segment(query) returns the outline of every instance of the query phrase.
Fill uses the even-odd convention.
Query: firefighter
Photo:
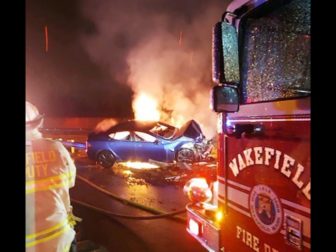
[[[26,101],[26,252],[61,252],[76,251],[74,225],[77,219],[72,213],[72,208],[70,201],[69,188],[73,187],[75,182],[76,170],[74,163],[65,147],[59,142],[43,138],[39,130],[43,122],[43,116],[39,114],[38,109],[32,104]]]

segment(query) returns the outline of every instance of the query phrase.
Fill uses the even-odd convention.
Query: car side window
[[[109,134],[109,137],[115,140],[129,140],[127,141],[131,140],[130,133],[129,131],[120,131],[122,132],[117,132]]]
[[[134,135],[135,141],[142,141],[154,143],[156,140],[156,138],[146,133],[142,132],[140,132],[136,131]]]

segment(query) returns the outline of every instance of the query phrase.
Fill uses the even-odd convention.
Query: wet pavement
[[[76,185],[70,192],[75,215],[83,219],[77,226],[77,241],[90,240],[110,251],[129,251],[146,252],[185,251],[206,252],[203,247],[186,232],[186,212],[176,215],[172,218],[146,219],[148,217],[152,217],[156,214],[165,214],[185,209],[188,199],[183,193],[183,187],[186,181],[193,177],[204,176],[211,180],[216,177],[215,162],[209,162],[196,163],[192,166],[185,164],[172,164],[162,165],[158,168],[140,170],[132,169],[116,163],[111,169],[103,168],[87,158],[86,154],[83,148],[83,139],[74,138],[74,142],[82,142],[81,149],[67,146],[75,161],[77,169]],[[116,217],[117,215],[136,217],[132,219]],[[84,203],[100,210],[99,211],[83,206]],[[59,135],[58,138],[66,139],[66,136]]]
[[[186,233],[185,213],[179,214],[177,220],[166,218],[151,220],[138,220],[113,217],[103,214],[82,206],[77,203],[78,201],[87,203],[98,208],[117,214],[132,216],[153,216],[153,213],[137,208],[116,200],[112,197],[97,190],[85,182],[82,178],[86,179],[98,186],[118,197],[126,200],[134,202],[149,209],[153,209],[162,213],[167,213],[178,210],[183,210],[188,201],[182,190],[184,184],[184,180],[188,179],[186,174],[183,180],[169,180],[161,179],[160,183],[155,180],[159,176],[169,178],[182,173],[176,167],[152,170],[148,171],[135,171],[132,175],[123,173],[123,169],[117,165],[110,169],[103,168],[86,159],[86,157],[79,157],[76,162],[77,170],[77,175],[76,185],[71,191],[71,198],[77,202],[73,202],[75,215],[84,219],[78,226],[78,240],[89,239],[105,247],[110,251],[179,251],[207,251]]]
[[[83,221],[78,226],[78,240],[91,240],[100,245],[105,247],[108,251],[112,252],[116,251],[121,252],[170,252],[174,251],[197,252],[207,252],[198,242],[188,235],[184,224],[175,222],[167,219],[142,221],[119,219],[109,217],[86,208],[74,204],[75,214],[82,217]]]

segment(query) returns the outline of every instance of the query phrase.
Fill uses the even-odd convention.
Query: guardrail
[[[86,149],[86,137],[91,130],[92,129],[82,128],[41,128],[40,131],[46,138],[60,141],[70,152],[72,154],[76,153],[77,151]]]
[[[92,129],[82,128],[41,128],[40,131],[41,133],[56,134],[86,134],[93,130]]]
[[[65,141],[61,141],[64,146],[67,147],[73,147],[79,149],[84,149],[86,148],[86,144],[84,143],[77,142]]]

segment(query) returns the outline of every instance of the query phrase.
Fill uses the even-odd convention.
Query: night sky
[[[108,0],[104,1],[84,0],[28,0],[26,4],[26,99],[37,105],[41,112],[49,116],[95,116],[118,117],[133,117],[131,105],[133,92],[128,83],[129,67],[126,60],[128,53],[142,41],[149,40],[156,30],[163,29],[176,37],[177,44],[181,30],[187,39],[188,24],[197,22],[202,23],[204,11],[211,5],[214,9],[212,24],[219,20],[227,1],[223,0],[170,0]],[[209,48],[203,46],[208,63],[211,52],[211,27],[199,30],[199,35],[203,36],[208,43]],[[204,79],[210,82],[211,64],[204,72]],[[45,51],[45,25],[48,29],[48,52]],[[198,39],[194,37],[193,42],[198,44]],[[168,50],[175,50],[174,46]]]

